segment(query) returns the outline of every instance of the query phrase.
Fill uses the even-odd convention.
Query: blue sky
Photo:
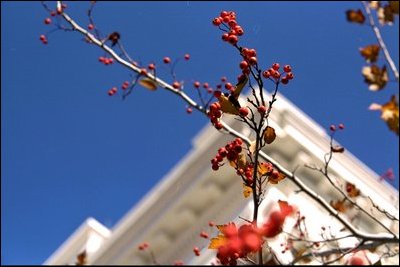
[[[48,15],[39,2],[1,2],[2,41],[1,120],[1,264],[42,264],[86,218],[92,216],[108,227],[112,227],[133,205],[189,151],[192,137],[209,122],[198,113],[186,114],[186,105],[175,96],[161,90],[153,92],[138,87],[125,102],[117,97],[107,97],[107,90],[114,86],[119,86],[131,76],[127,70],[117,65],[105,66],[96,61],[104,52],[83,42],[77,33],[57,31],[48,36],[49,44],[45,47],[39,40],[39,35],[53,29],[42,22]],[[104,34],[119,30],[125,47],[132,57],[145,64],[152,62],[160,63],[164,56],[181,57],[188,52],[191,56],[191,61],[179,63],[176,70],[179,79],[194,80],[216,84],[222,75],[233,81],[237,77],[240,59],[233,48],[220,40],[221,33],[211,25],[211,20],[222,10],[235,10],[245,33],[241,44],[257,49],[259,62],[266,67],[275,62],[292,65],[296,78],[281,92],[322,126],[327,127],[332,123],[344,123],[347,129],[336,137],[339,142],[376,172],[382,173],[392,166],[396,176],[394,186],[398,188],[399,140],[379,118],[379,113],[366,110],[372,102],[385,103],[391,94],[398,93],[398,83],[391,82],[383,92],[369,92],[360,72],[364,63],[358,52],[358,48],[376,42],[369,27],[349,24],[345,19],[345,11],[350,8],[361,8],[360,2],[181,2],[101,2],[95,7],[94,16],[97,25]],[[398,67],[398,23],[392,29],[382,31]],[[88,24],[85,14],[89,3],[69,3],[68,12],[84,25]],[[160,75],[170,81],[168,75]]]

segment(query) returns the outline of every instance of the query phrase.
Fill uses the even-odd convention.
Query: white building
[[[181,260],[186,264],[202,264],[211,263],[215,256],[215,251],[207,249],[209,241],[200,237],[199,233],[204,230],[212,237],[216,235],[216,229],[208,226],[210,220],[220,224],[232,221],[240,222],[238,215],[251,219],[252,200],[242,197],[242,183],[232,168],[223,166],[217,173],[211,169],[210,160],[215,156],[217,149],[233,139],[231,136],[218,133],[212,126],[206,126],[193,140],[193,148],[163,179],[110,230],[91,218],[85,221],[44,264],[48,265],[63,264],[74,264],[79,253],[86,249],[88,265],[137,265],[154,263],[149,251],[138,251],[138,245],[144,241],[149,243],[157,262],[161,264],[173,264],[175,260]],[[278,139],[272,144],[267,146],[267,153],[289,170],[296,170],[296,176],[304,178],[303,182],[316,191],[328,201],[340,197],[322,175],[303,166],[307,163],[323,166],[323,156],[329,149],[329,138],[327,132],[280,94],[271,114],[269,124],[275,128]],[[370,197],[384,209],[392,214],[398,216],[399,195],[397,190],[386,183],[378,180],[378,176],[349,152],[336,154],[330,164],[332,176],[355,184],[363,194]],[[306,217],[306,222],[310,229],[321,229],[321,225],[330,226],[334,232],[339,226],[329,215],[305,195],[295,193],[296,187],[289,181],[285,180],[278,185],[271,186],[262,205],[261,214],[267,214],[277,199],[285,199],[290,203],[295,203]],[[380,231],[368,218],[362,216],[353,222],[366,232],[375,233]],[[398,235],[398,223],[388,219],[379,212],[372,214]],[[232,119],[229,125],[245,135],[250,133],[237,121]],[[280,251],[279,240],[268,243],[272,248]],[[200,257],[196,257],[193,252],[195,246],[202,249]],[[366,198],[358,203],[362,206],[368,204],[370,200]],[[398,264],[398,256],[391,261]]]

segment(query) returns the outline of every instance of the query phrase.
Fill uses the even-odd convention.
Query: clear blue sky
[[[96,61],[103,54],[100,50],[84,43],[77,33],[55,32],[49,36],[49,45],[43,46],[39,40],[39,35],[53,28],[42,23],[47,14],[39,2],[1,2],[2,41],[1,50],[1,157],[1,264],[42,264],[87,217],[92,216],[110,228],[190,150],[192,137],[209,121],[199,114],[186,115],[185,104],[175,96],[161,90],[151,92],[138,87],[126,101],[107,95],[107,90],[129,78],[129,71],[117,65],[105,66]],[[322,126],[343,122],[347,129],[338,136],[338,141],[379,174],[391,167],[395,170],[395,185],[398,189],[399,169],[399,140],[379,118],[379,113],[366,110],[372,102],[385,103],[393,93],[398,93],[398,83],[389,83],[384,92],[369,92],[360,73],[363,62],[357,48],[376,42],[370,28],[349,24],[345,19],[345,11],[350,8],[361,8],[360,2],[184,2],[101,2],[95,7],[94,16],[98,26],[105,33],[119,30],[126,48],[134,58],[146,64],[152,61],[159,62],[165,56],[176,58],[190,52],[191,60],[178,65],[177,74],[179,79],[206,81],[214,85],[222,75],[234,80],[237,75],[240,59],[234,49],[220,40],[221,33],[211,25],[211,20],[222,10],[235,10],[245,31],[242,44],[257,49],[259,62],[266,67],[276,61],[293,65],[296,79],[281,92]],[[398,66],[398,23],[384,37]],[[69,3],[68,11],[82,23],[87,26],[86,10],[88,3]]]

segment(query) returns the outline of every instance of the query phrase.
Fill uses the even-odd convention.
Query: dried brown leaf
[[[267,144],[271,144],[275,139],[276,138],[275,129],[269,126],[268,126],[265,131],[264,136],[264,140]]]
[[[157,84],[152,79],[148,78],[144,78],[139,81],[139,83],[140,85],[147,89],[151,91],[153,91],[157,89]]]
[[[365,21],[365,17],[362,12],[361,9],[357,9],[359,10],[347,10],[346,13],[347,19],[349,22],[363,24]]]
[[[367,66],[363,67],[362,72],[363,77],[364,75],[364,81],[368,84],[371,91],[375,91],[382,90],[385,86],[389,78],[386,70],[386,66],[383,66],[381,70],[377,65],[373,65],[371,66]]]
[[[363,57],[365,58],[368,63],[373,63],[377,61],[379,55],[380,47],[379,45],[375,44],[367,46],[360,48],[360,52]]]

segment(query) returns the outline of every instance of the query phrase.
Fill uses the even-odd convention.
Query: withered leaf
[[[208,248],[211,249],[217,249],[222,246],[226,244],[227,239],[224,235],[220,234],[218,236],[211,239]]]
[[[389,5],[392,10],[393,14],[397,14],[398,16],[399,12],[399,1],[389,1]]]
[[[232,167],[236,169],[244,169],[246,166],[247,162],[246,155],[244,153],[240,153],[237,159],[232,161],[233,160],[229,161],[229,162]]]
[[[360,52],[363,57],[365,58],[368,63],[373,63],[377,61],[379,55],[380,47],[379,45],[375,44],[367,46],[360,48]]]
[[[218,99],[219,104],[220,102],[221,110],[225,113],[235,115],[239,115],[240,103],[236,100],[238,102],[232,102],[227,95],[221,94],[221,95]]]
[[[347,206],[345,202],[346,200],[344,199],[342,200],[335,201],[331,200],[330,203],[330,205],[336,210],[339,212],[343,213],[347,210],[349,206],[348,205]]]
[[[374,103],[370,105],[369,109],[372,110],[381,110],[381,119],[385,121],[391,131],[395,132],[398,136],[399,134],[399,108],[397,100],[395,95],[392,95],[390,101],[382,105],[381,105]]]
[[[270,175],[268,178],[268,182],[272,184],[277,184],[282,180],[286,178],[286,177],[283,173],[279,173],[280,174],[276,177],[273,177],[273,175]]]
[[[364,81],[369,85],[369,89],[372,91],[376,91],[380,90],[384,88],[389,78],[386,70],[386,66],[383,66],[381,70],[377,65],[373,65],[371,66],[367,66],[363,67],[362,72],[363,77],[364,75]]]
[[[78,254],[77,257],[76,265],[85,265],[87,261],[87,254],[85,249],[84,251]]]
[[[261,162],[260,164],[259,162],[258,168],[258,172],[260,175],[261,176],[268,174],[270,174],[273,170],[273,165],[270,163]]]
[[[139,82],[140,85],[147,89],[151,91],[153,91],[157,89],[157,85],[152,79],[148,78],[142,78]]]
[[[365,17],[362,12],[361,9],[357,9],[359,10],[347,10],[346,12],[347,20],[350,22],[356,23],[363,24],[365,20]]]
[[[351,197],[356,197],[360,195],[360,191],[354,184],[347,182],[346,183],[346,191],[348,196]]]
[[[398,11],[399,7],[398,1],[390,1],[389,3],[382,7],[379,7],[377,10],[377,16],[379,21],[381,25],[386,25],[384,24],[392,25],[394,21],[394,15],[398,15]]]
[[[331,151],[335,153],[343,153],[345,149],[343,148],[345,147],[340,146],[336,145],[338,146],[333,146],[331,147]]]
[[[274,141],[276,137],[275,130],[273,127],[268,126],[266,129],[263,137],[265,142],[268,144],[270,144]]]

